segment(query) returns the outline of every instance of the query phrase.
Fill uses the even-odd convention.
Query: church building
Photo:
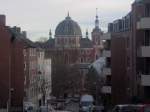
[[[99,22],[98,15],[96,15],[95,26],[91,34],[92,37],[90,39],[88,31],[86,31],[86,37],[83,37],[81,29],[78,23],[71,18],[69,14],[68,14],[66,18],[57,25],[55,32],[55,36],[56,37],[52,38],[52,34],[50,30],[49,35],[49,40],[43,44],[42,45],[46,52],[45,54],[46,56],[47,57],[52,59],[52,72],[53,72],[54,72],[57,67],[54,65],[58,65],[62,64],[70,66],[75,66],[77,67],[80,74],[80,79],[81,87],[79,91],[81,92],[84,88],[86,74],[88,73],[89,66],[96,60],[101,56],[102,48],[102,44],[101,39],[100,39],[103,34],[99,26]],[[52,79],[53,77],[53,73],[52,73]]]

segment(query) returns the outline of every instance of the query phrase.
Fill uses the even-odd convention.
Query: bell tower
[[[49,35],[49,39],[52,39],[52,33],[50,28]]]
[[[101,51],[102,47],[101,42],[101,37],[103,34],[103,33],[100,28],[99,25],[100,21],[99,23],[98,10],[99,9],[96,9],[96,15],[95,24],[95,28],[93,30],[91,36],[92,34],[92,40],[94,47],[94,56],[95,58],[93,59],[97,60],[101,55]]]
[[[99,28],[99,20],[98,13],[98,9],[96,7],[96,17],[95,24],[95,28]]]
[[[102,32],[99,26],[99,20],[98,13],[98,9],[96,7],[96,16],[95,23],[95,27],[92,32],[92,41],[94,45],[100,45],[100,38],[102,34]]]

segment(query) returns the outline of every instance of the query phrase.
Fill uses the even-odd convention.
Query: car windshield
[[[150,107],[145,107],[144,112],[150,112]]]
[[[125,107],[121,109],[121,112],[135,112],[137,111],[133,111],[135,110],[131,107]]]
[[[140,106],[126,106],[122,107],[118,107],[114,108],[113,112],[140,112]]]
[[[41,107],[40,110],[42,112],[47,112],[47,109],[49,108],[45,107]]]

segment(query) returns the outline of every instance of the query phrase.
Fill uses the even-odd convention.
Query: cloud
[[[52,29],[54,35],[54,31],[58,23],[64,19],[67,14],[68,10],[70,13],[71,17],[79,23],[84,33],[85,29],[87,28],[91,29],[88,31],[91,31],[94,26],[94,22],[95,18],[96,8],[98,8],[98,14],[100,18],[100,23],[101,27],[105,30],[107,29],[107,24],[115,19],[120,18],[129,12],[131,7],[131,3],[135,0],[0,0],[0,13],[2,14],[6,14],[7,18],[7,25],[14,26],[20,26],[23,30],[27,30],[28,34],[29,37],[33,40],[35,40],[42,36],[47,36],[48,38],[48,33],[49,29]]]

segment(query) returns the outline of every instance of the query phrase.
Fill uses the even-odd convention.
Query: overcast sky
[[[115,19],[121,18],[121,17],[126,15],[130,10],[131,8],[131,4],[132,4],[134,0],[0,0],[0,14],[5,14],[7,19],[7,25],[12,26],[18,26],[22,28],[22,30],[26,30],[28,34],[28,38],[33,39],[31,40],[36,40],[41,37],[48,37],[49,28],[50,29],[52,29],[53,36],[54,34],[55,29],[59,22],[61,22],[67,15],[68,10],[73,20],[77,21],[82,29],[83,36],[84,34],[86,29],[88,29],[90,33],[93,27],[94,27],[94,23],[96,11],[96,8],[98,8],[98,13],[100,20],[100,26],[102,30],[107,31],[107,24]]]

